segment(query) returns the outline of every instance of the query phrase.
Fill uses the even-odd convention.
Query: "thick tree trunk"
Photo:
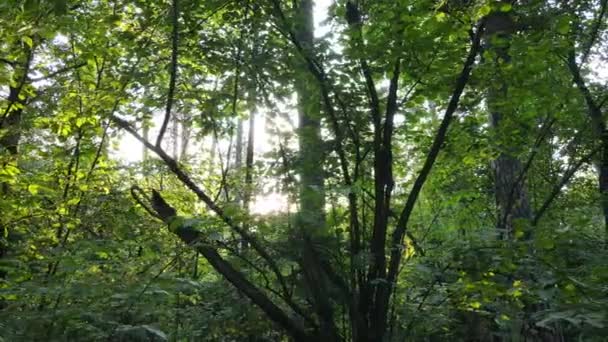
[[[22,88],[26,85],[33,55],[32,49],[26,47],[24,50],[26,56],[22,66],[16,69],[13,78],[17,84],[17,87],[9,86],[8,102],[7,106],[0,114],[0,167],[3,168],[10,164],[16,164],[18,156],[20,139],[21,139],[21,125],[23,110],[27,100],[27,97],[20,97]],[[7,235],[0,237],[0,259],[5,256],[9,248],[8,243],[9,239]],[[0,196],[6,197],[10,191],[8,183],[0,182]],[[4,278],[6,275],[4,271],[0,271],[0,278]]]
[[[531,223],[533,215],[528,196],[524,174],[525,170],[521,161],[518,157],[520,144],[502,140],[500,144],[500,154],[493,162],[495,193],[497,209],[497,227],[499,236],[505,240],[514,239],[516,230],[522,229],[524,239],[530,239],[533,233],[527,225]],[[509,46],[512,34],[515,30],[516,24],[510,12],[493,12],[487,18],[484,39],[485,49],[493,52],[494,60],[486,60],[485,63],[491,63],[491,71],[494,77],[488,87],[486,98],[488,109],[490,113],[490,126],[499,137],[506,137],[510,135],[509,129],[516,127],[516,114],[509,106],[508,86],[508,81],[502,77],[504,71],[500,70],[504,64],[510,63]],[[492,335],[493,324],[489,318],[485,318],[475,313],[470,317],[473,321],[469,323],[474,339],[482,341],[501,341],[502,339]],[[524,309],[528,313],[538,311],[542,304],[528,304]],[[529,337],[527,331],[523,331],[524,338]]]
[[[314,86],[316,83],[305,69],[305,65],[301,67],[295,86],[298,97],[298,106],[299,126],[298,130],[300,154],[299,172],[301,179],[299,195],[300,213],[300,219],[305,228],[311,228],[315,231],[324,231],[325,222],[324,205],[325,207],[323,164],[323,143],[320,132],[320,103],[318,93],[318,89]],[[296,32],[298,39],[306,50],[311,52],[313,48],[313,0],[299,0],[296,17]]]
[[[495,180],[495,194],[498,211],[497,227],[504,239],[508,238],[512,235],[515,223],[519,220],[530,220],[533,216],[524,182],[521,176],[523,169],[521,161],[516,157],[515,146],[502,145],[500,154],[493,164]],[[494,51],[496,60],[486,62],[493,63],[496,69],[495,75],[501,75],[498,69],[501,64],[508,63],[510,59],[508,52],[508,43],[511,34],[515,28],[515,23],[509,14],[504,12],[496,12],[489,15],[486,20],[486,28],[484,37],[485,43],[485,49]],[[490,112],[490,125],[498,133],[504,133],[504,129],[509,126],[509,120],[514,117],[504,105],[508,99],[508,87],[505,80],[497,76],[489,86],[486,98],[488,108]],[[496,38],[502,41],[498,44],[492,44]]]
[[[298,236],[302,243],[301,266],[319,323],[319,336],[325,341],[339,341],[336,327],[331,300],[327,295],[328,283],[327,276],[321,268],[322,257],[315,246],[322,241],[326,234],[324,181],[323,166],[323,142],[321,136],[321,120],[319,91],[315,81],[306,69],[306,65],[301,65],[297,73],[297,78],[295,86],[298,97],[298,106],[299,126],[298,130],[299,144],[299,173],[300,177],[299,198],[299,211],[297,221]],[[297,39],[308,54],[313,55],[314,36],[313,13],[313,0],[298,0],[295,19],[295,32]]]

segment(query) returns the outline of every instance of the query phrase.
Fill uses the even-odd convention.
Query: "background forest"
[[[608,0],[477,0],[325,0],[0,0],[0,341],[606,341],[608,330],[608,136],[605,116],[608,99]]]

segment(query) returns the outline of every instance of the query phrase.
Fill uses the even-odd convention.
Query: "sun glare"
[[[266,215],[274,213],[287,212],[289,208],[289,202],[288,197],[284,194],[276,193],[272,193],[267,195],[257,196],[251,206],[251,213],[259,215]]]
[[[288,105],[281,103],[276,103],[281,112],[287,113],[288,119],[280,116],[269,118],[264,108],[258,108],[254,129],[255,141],[255,160],[276,148],[276,137],[269,134],[267,130],[268,120],[272,120],[272,124],[283,131],[294,129],[293,124],[297,122],[297,112]],[[287,212],[290,208],[288,196],[277,192],[255,196],[250,208],[251,214],[266,215]],[[113,146],[112,156],[124,163],[135,163],[143,161],[144,149],[141,143],[131,135],[123,132],[119,136],[117,144]],[[327,18],[328,10],[332,0],[315,0],[314,15],[315,35],[319,37],[325,35],[331,30],[330,26],[323,23]],[[150,142],[155,140],[164,115],[161,110],[153,116],[149,133]],[[191,152],[209,150],[213,140],[209,137],[198,141],[190,141],[188,147]],[[229,143],[228,139],[221,139],[217,146],[219,153],[223,154],[227,153]],[[243,121],[243,132],[248,132],[248,120]],[[64,38],[59,35],[55,44],[64,44]],[[165,151],[171,152],[171,143],[166,142]],[[176,143],[181,149],[181,140],[179,136]],[[148,152],[149,156],[155,158],[154,153]]]

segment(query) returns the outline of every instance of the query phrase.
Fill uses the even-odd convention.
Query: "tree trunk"
[[[238,118],[237,127],[236,139],[235,152],[235,167],[238,171],[242,166],[243,144],[243,120],[242,118]]]
[[[299,194],[300,218],[303,227],[312,229],[311,232],[323,232],[325,224],[325,220],[324,205],[325,207],[323,164],[323,142],[320,135],[320,107],[318,91],[315,87],[315,82],[302,65],[295,84],[298,100],[298,106],[299,126],[298,130],[300,154],[299,172],[301,179]],[[299,0],[298,5],[296,23],[296,32],[298,39],[306,50],[311,54],[313,47],[313,0]]]
[[[245,184],[243,198],[243,207],[248,214],[253,191],[253,165],[254,159],[255,129],[256,105],[257,91],[254,85],[250,90],[251,94],[249,94],[248,104],[250,111],[246,153],[245,170]]]
[[[177,160],[179,159],[179,153],[178,155],[179,147],[179,120],[175,114],[174,114],[172,118],[170,137],[170,141],[172,154],[172,157]]]
[[[526,188],[521,175],[523,169],[521,161],[517,158],[515,150],[517,146],[502,145],[499,157],[493,163],[495,182],[495,194],[498,211],[497,227],[500,231],[501,236],[506,239],[512,236],[515,223],[519,220],[531,220],[532,212],[529,202]],[[484,38],[486,50],[492,50],[496,56],[495,61],[485,61],[493,64],[496,76],[490,85],[486,96],[487,104],[490,114],[490,125],[496,133],[500,133],[510,126],[509,120],[514,117],[504,105],[508,99],[508,87],[505,80],[500,77],[499,64],[509,63],[510,58],[508,51],[508,42],[515,27],[515,23],[509,14],[504,12],[494,12],[487,17]],[[500,39],[499,43],[493,44],[495,39]]]
[[[245,210],[245,206],[243,204],[244,193],[241,186],[241,173],[243,165],[243,159],[242,161],[244,143],[243,138],[244,129],[243,126],[243,119],[239,117],[237,123],[236,135],[235,150],[235,155],[234,168],[236,173],[238,186],[235,192],[235,204]]]
[[[335,324],[332,304],[327,291],[328,284],[327,277],[321,267],[323,257],[315,247],[323,238],[326,234],[324,181],[323,166],[323,142],[321,136],[321,119],[319,90],[316,86],[316,82],[308,72],[303,62],[298,69],[295,86],[298,97],[298,108],[299,126],[298,130],[299,144],[299,173],[300,177],[299,198],[299,211],[297,219],[297,235],[303,246],[300,262],[311,298],[313,298],[313,305],[319,321],[319,334],[323,341],[339,341]],[[307,54],[314,55],[313,0],[299,0],[297,4],[295,22],[295,36]]]
[[[148,120],[145,116],[143,120],[142,131],[142,135],[145,140],[149,141],[149,133],[150,129],[149,125]],[[149,155],[148,150],[144,145],[142,148],[142,161],[145,162],[149,159]]]
[[[180,139],[181,137],[180,154],[179,158],[180,160],[184,160],[187,158],[189,142],[190,142],[191,132],[191,120],[185,117],[182,117],[181,124],[181,132]]]
[[[0,137],[0,154],[2,166],[15,162],[18,154],[18,148],[21,137],[21,125],[23,110],[28,99],[22,94],[22,90],[28,81],[28,75],[33,57],[33,48],[24,47],[24,51],[25,57],[22,64],[17,66],[12,77],[17,86],[10,86],[7,100],[8,104],[0,114],[0,130],[4,131]],[[8,193],[8,185],[2,182],[1,189],[2,194]]]
[[[20,97],[22,88],[26,85],[33,55],[33,49],[25,47],[24,50],[26,56],[21,67],[16,69],[13,75],[13,78],[17,84],[17,87],[9,86],[8,105],[0,114],[0,167],[3,168],[10,164],[16,165],[18,156],[19,145],[21,137],[21,125],[23,110],[27,100],[26,96]],[[4,257],[9,249],[9,236],[2,236],[0,239],[0,260]],[[10,191],[9,184],[2,182],[0,185],[0,195],[5,198]],[[0,271],[0,279],[6,276],[5,271]],[[4,304],[0,301],[0,309]]]
[[[484,36],[484,49],[492,53],[493,59],[483,61],[491,66],[490,70],[492,77],[487,87],[486,97],[490,127],[498,137],[500,154],[492,163],[494,175],[495,197],[497,209],[497,218],[496,227],[501,238],[507,240],[514,237],[514,231],[519,228],[518,225],[532,219],[532,213],[523,176],[524,169],[521,161],[518,157],[518,150],[520,146],[508,141],[504,141],[500,138],[508,136],[507,132],[516,125],[515,113],[508,105],[508,80],[503,78],[501,69],[504,64],[510,63],[509,46],[512,34],[515,30],[515,22],[509,12],[496,11],[487,15]],[[491,318],[482,316],[478,313],[465,314],[470,338],[475,341],[499,341],[502,340],[491,333],[495,328]],[[534,310],[533,306],[525,309]],[[528,239],[531,234],[527,234]]]

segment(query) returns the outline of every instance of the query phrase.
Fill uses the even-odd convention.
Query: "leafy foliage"
[[[276,341],[317,339],[330,341],[475,340],[603,340],[608,334],[608,250],[608,137],[606,123],[607,1],[335,1],[329,6],[324,35],[314,37],[304,29],[311,1],[123,0],[5,0],[0,7],[0,341]],[[156,203],[151,189],[156,189],[163,203]],[[163,206],[178,215],[163,216]],[[528,205],[529,215],[516,214]],[[278,194],[281,203],[266,200]]]

